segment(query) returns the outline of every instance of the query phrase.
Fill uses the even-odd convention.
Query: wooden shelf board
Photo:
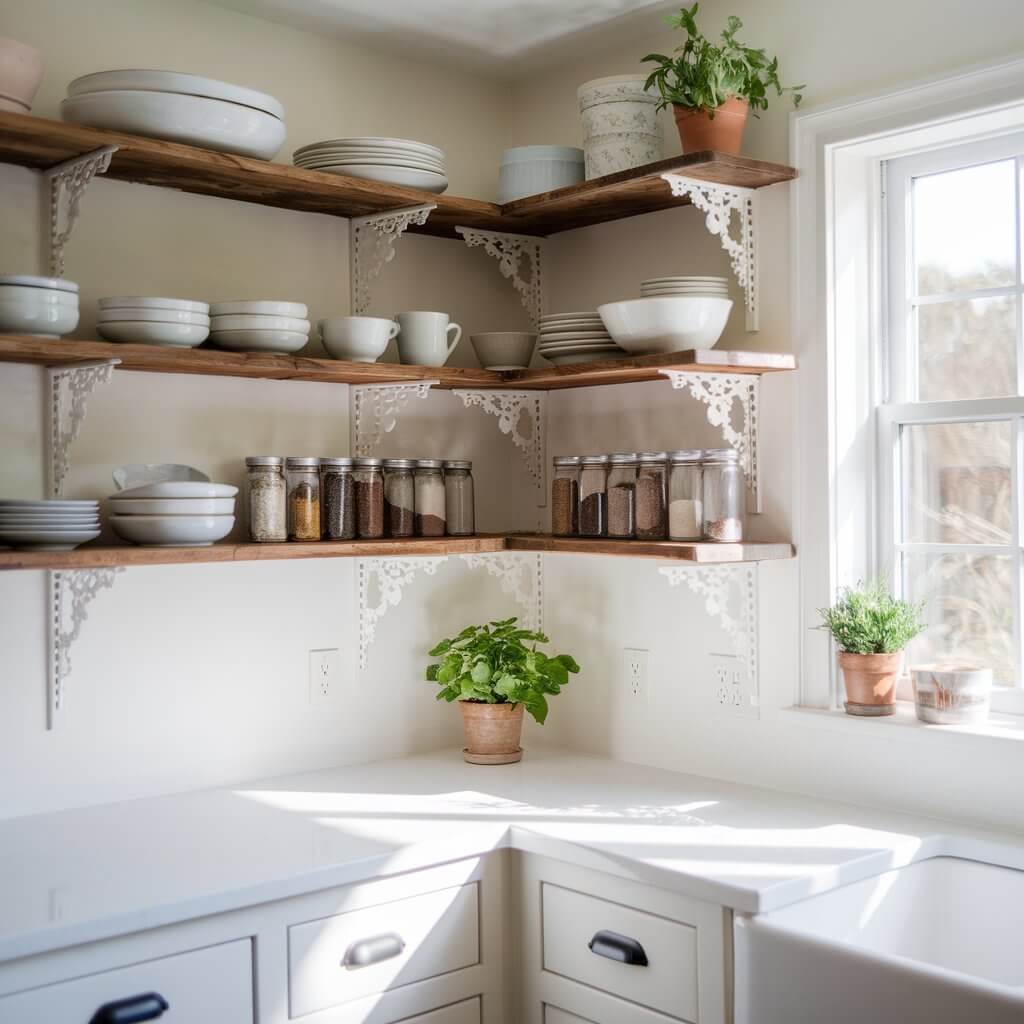
[[[503,205],[445,194],[439,195],[382,183],[313,171],[165,141],[0,111],[0,161],[43,169],[108,145],[118,146],[105,177],[295,210],[350,218],[430,202],[438,204],[423,227],[414,226],[409,230],[454,238],[456,225],[523,234],[545,235],[683,204],[684,200],[673,198],[660,173],[674,171],[707,181],[756,188],[796,178],[794,168],[711,152],[696,152]]]
[[[505,550],[597,555],[684,561],[707,564],[765,561],[791,558],[795,552],[790,543],[749,543],[733,544],[706,542],[618,540],[606,538],[556,537],[550,535],[511,534],[505,537]]]

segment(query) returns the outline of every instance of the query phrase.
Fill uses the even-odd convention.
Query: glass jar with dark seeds
[[[580,466],[578,527],[580,536],[589,537],[601,537],[607,534],[607,492],[608,456],[604,455],[582,456]]]
[[[383,460],[375,458],[356,458],[354,469],[356,500],[357,537],[364,539],[378,539],[384,536],[384,482],[382,470]]]
[[[553,536],[575,536],[578,532],[580,456],[556,456],[553,460],[551,503],[551,527]]]
[[[412,537],[414,533],[415,499],[414,476],[415,460],[407,459],[385,459],[383,464],[384,478],[384,505],[385,531],[387,536],[399,538]]]
[[[329,540],[350,540],[355,538],[357,525],[354,471],[354,460],[346,457],[331,457],[320,459],[321,479],[321,526],[323,538]]]
[[[667,452],[645,452],[638,455],[639,466],[636,484],[636,538],[643,540],[661,540],[667,538]]]

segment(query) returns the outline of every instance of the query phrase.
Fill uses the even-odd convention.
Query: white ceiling
[[[657,31],[662,14],[678,8],[678,0],[456,0],[208,0],[217,5],[302,29],[326,33],[385,52],[396,52],[423,60],[442,62],[490,77],[512,80],[615,42],[622,32]]]

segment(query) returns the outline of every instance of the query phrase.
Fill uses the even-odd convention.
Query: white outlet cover
[[[649,703],[648,650],[627,648],[623,650],[622,667],[623,683],[626,695],[630,700]]]
[[[330,704],[341,700],[341,661],[338,649],[319,649],[309,651],[308,698],[310,705]]]

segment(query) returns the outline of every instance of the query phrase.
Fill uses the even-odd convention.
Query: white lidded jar
[[[645,90],[646,74],[614,76],[592,80],[578,87],[578,96],[583,128],[586,178],[590,179],[644,165],[662,159],[662,135],[656,107],[659,95]]]

